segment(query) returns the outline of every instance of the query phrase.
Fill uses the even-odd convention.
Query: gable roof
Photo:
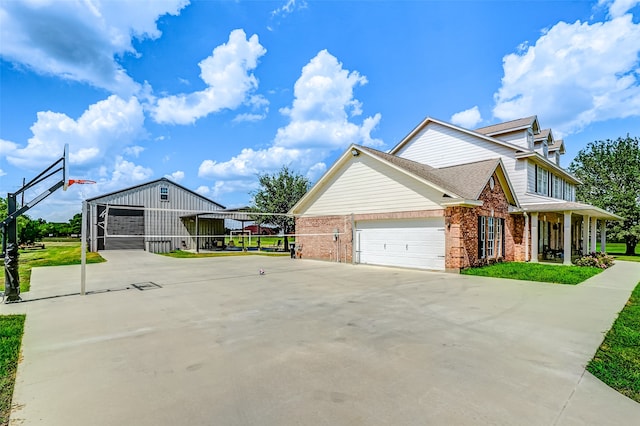
[[[139,189],[148,186],[154,185],[158,183],[164,182],[170,184],[179,188],[180,189],[189,193],[210,203],[214,204],[224,210],[226,207],[202,195],[164,177],[159,179],[125,188],[120,190],[115,191],[85,200],[89,202],[98,201],[103,198],[108,197],[119,194],[124,192]]]
[[[403,158],[371,148],[357,145],[352,145],[298,202],[291,208],[290,213],[295,212],[318,192],[321,187],[325,185],[329,178],[336,170],[339,164],[344,164],[351,156],[361,153],[387,164],[400,171],[444,193],[450,201],[461,201],[465,202],[477,200],[494,172],[496,172],[509,202],[514,205],[519,206],[515,193],[504,170],[503,162],[498,158],[442,168],[438,169],[424,164]]]
[[[527,117],[513,120],[479,128],[475,130],[478,134],[479,133],[491,136],[525,129],[532,126],[535,135],[539,132],[539,127],[537,117],[537,115]]]
[[[534,141],[537,142],[541,141],[546,140],[548,141],[549,139],[553,140],[552,132],[551,129],[543,129],[534,137]]]
[[[443,188],[449,190],[449,195],[457,196],[464,199],[475,200],[479,197],[487,182],[497,168],[502,166],[501,160],[497,158],[441,168],[434,168],[430,166],[386,153],[367,147],[357,146],[357,149],[368,152],[398,166],[406,171],[416,175],[424,179],[434,183]],[[509,191],[514,194],[513,188],[506,188],[505,192]],[[515,196],[511,196],[515,203],[516,204]]]
[[[557,140],[556,140],[550,145],[548,147],[549,152],[559,150],[560,154],[564,154],[565,152],[564,141],[561,139]]]
[[[431,117],[427,117],[388,152],[391,154],[395,154],[417,134],[425,128],[428,124],[433,123],[479,138],[489,142],[507,147],[515,151],[521,151],[524,149],[517,145],[474,131],[458,126]]]

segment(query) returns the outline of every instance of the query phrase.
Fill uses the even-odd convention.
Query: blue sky
[[[57,192],[28,213],[31,217],[64,222],[80,209],[80,200],[165,176],[230,208],[247,204],[256,186],[256,174],[273,172],[286,165],[315,181],[352,142],[389,150],[428,115],[472,129],[537,113],[541,126],[564,138],[567,151],[561,162],[566,168],[579,150],[592,140],[640,135],[640,0],[560,1],[192,1],[95,1],[1,0],[0,5],[0,195],[17,190],[25,176],[28,180],[61,156],[64,144],[69,142],[71,177],[97,180],[97,185],[78,185]],[[42,187],[28,194],[35,197]]]

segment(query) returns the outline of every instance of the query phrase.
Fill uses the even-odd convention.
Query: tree
[[[24,226],[18,231],[18,239],[20,244],[29,244],[33,243],[42,239],[43,231],[46,223],[43,219],[31,220],[28,216],[24,215],[22,217],[26,218],[26,222]]]
[[[81,232],[82,218],[82,214],[80,213],[76,213],[73,217],[73,218],[69,220],[70,227],[71,229],[71,233],[76,234],[80,234]]]
[[[640,139],[628,136],[615,140],[597,141],[589,143],[586,148],[580,151],[568,168],[584,183],[577,190],[577,199],[612,212],[624,218],[624,222],[608,223],[608,230],[612,238],[622,240],[626,243],[626,255],[634,255],[636,246],[640,238]]]
[[[291,170],[287,166],[283,166],[280,171],[270,174],[266,174],[258,175],[260,189],[253,193],[253,208],[260,213],[278,213],[273,215],[264,215],[259,217],[257,221],[277,226],[285,233],[284,242],[284,247],[287,252],[289,247],[287,234],[295,233],[295,222],[293,218],[281,215],[290,210],[307,191],[310,185],[309,180],[303,176]]]

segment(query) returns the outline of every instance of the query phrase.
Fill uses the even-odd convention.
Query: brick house
[[[599,208],[575,201],[575,186],[581,182],[560,167],[560,155],[564,153],[564,141],[554,139],[550,129],[540,130],[537,117],[533,116],[472,131],[428,117],[388,153],[355,145],[346,150],[326,173],[290,211],[296,218],[297,245],[302,245],[304,257],[344,262],[454,271],[498,259],[535,262],[552,257],[562,258],[568,265],[572,256],[595,248],[597,220],[601,225],[601,245],[605,248],[604,222],[621,218]]]

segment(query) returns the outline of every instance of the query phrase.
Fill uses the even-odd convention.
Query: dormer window
[[[548,147],[548,145],[546,141],[544,141],[543,144],[543,154],[545,158],[548,158],[549,154]]]
[[[529,150],[533,150],[534,148],[534,139],[533,130],[529,128],[528,130],[527,128],[527,145]]]

